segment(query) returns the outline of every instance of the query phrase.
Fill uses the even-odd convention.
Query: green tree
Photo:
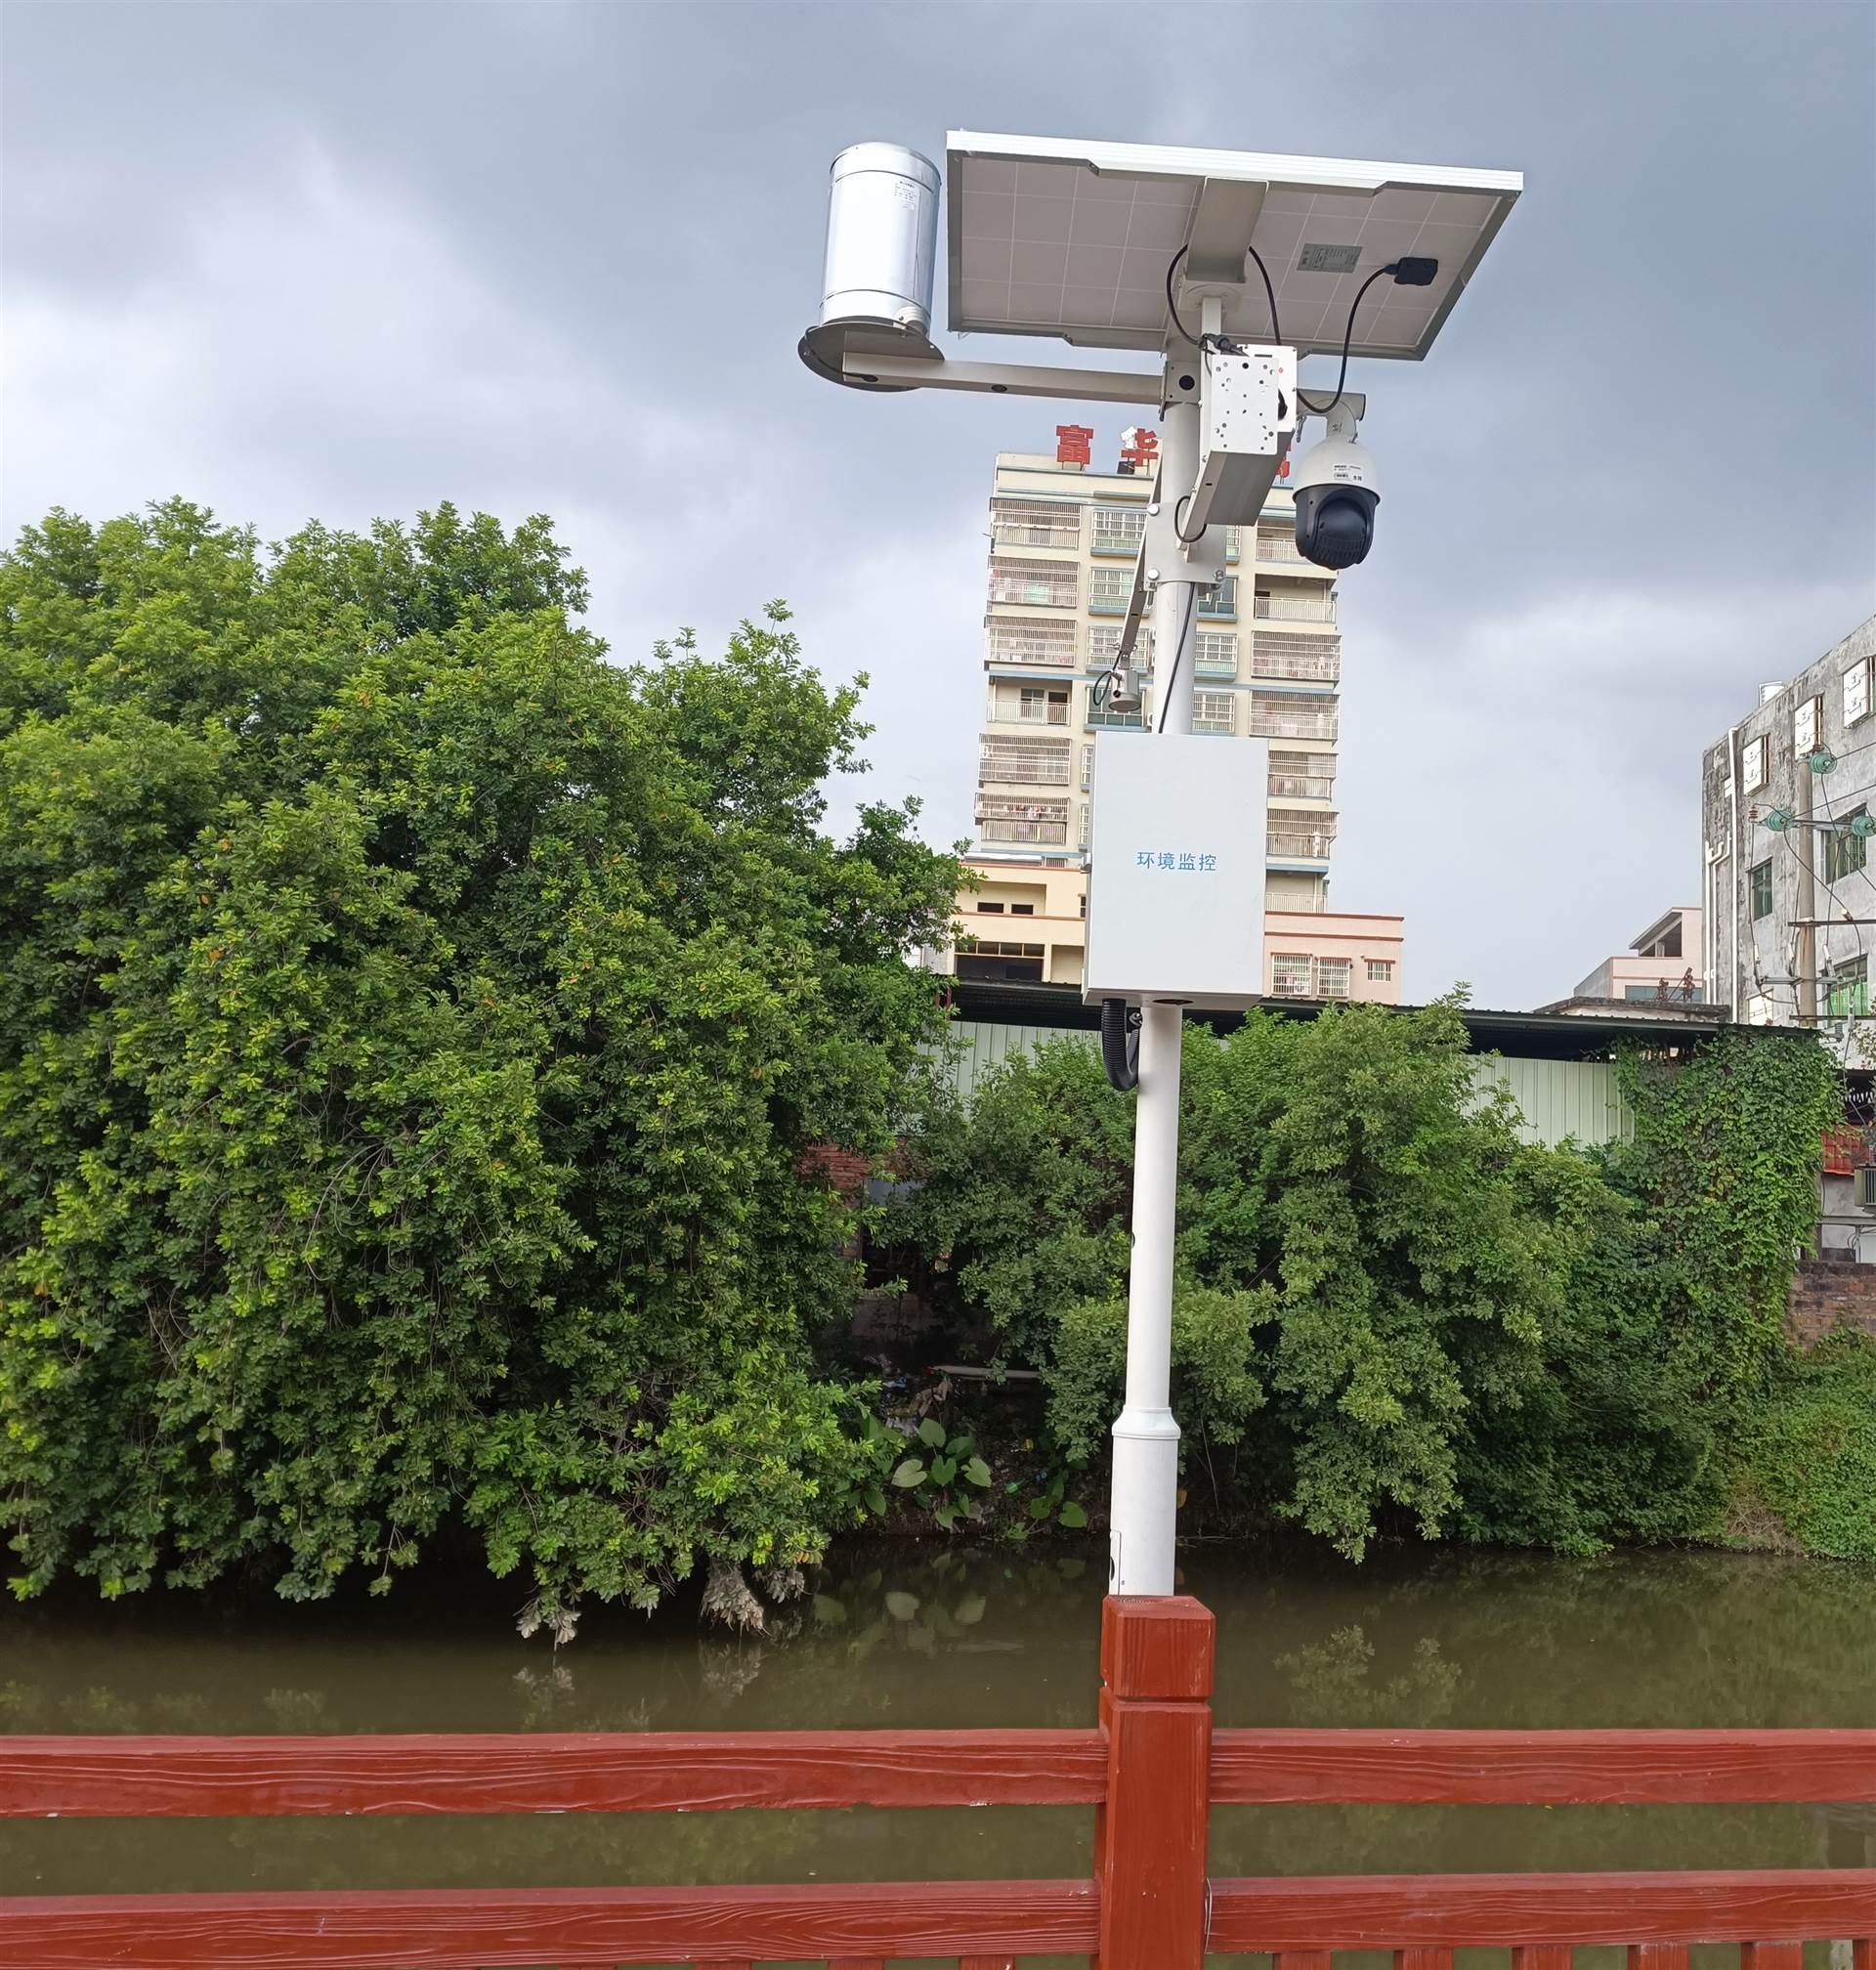
[[[1841,1113],[1841,1086],[1827,1054],[1808,1036],[1721,1037],[1688,1056],[1626,1055],[1619,1066],[1634,1135],[1599,1155],[1523,1144],[1509,1097],[1479,1074],[1457,1006],[1404,1014],[1352,1006],[1306,1024],[1256,1014],[1222,1044],[1192,1026],[1185,1042],[1173,1338],[1174,1399],[1189,1478],[1227,1522],[1293,1518],[1351,1554],[1390,1526],[1590,1554],[1617,1541],[1721,1536],[1734,1492],[1770,1507],[1824,1551],[1859,1550],[1860,1438],[1839,1455],[1838,1421],[1858,1399],[1859,1355],[1802,1371],[1779,1344],[1780,1322],[1796,1259],[1815,1223],[1818,1136]],[[1079,1459],[1099,1458],[1119,1397],[1125,1348],[1131,1103],[1109,1089],[1089,1048],[1064,1041],[990,1075],[972,1105],[934,1103],[918,1142],[928,1185],[900,1212],[900,1235],[928,1258],[942,1254],[956,1309],[982,1314],[1002,1353],[1044,1370],[1057,1440]],[[1793,1474],[1820,1474],[1801,1503]]]
[[[708,663],[687,647],[621,668],[576,621],[587,590],[539,518],[512,530],[448,508],[359,536],[313,526],[275,550],[177,500],[97,528],[56,512],[0,564],[0,1468],[22,1593],[75,1570],[112,1593],[261,1563],[289,1595],[318,1595],[355,1567],[385,1585],[454,1526],[478,1533],[496,1571],[525,1573],[538,1617],[561,1623],[583,1593],[650,1604],[699,1559],[787,1569],[848,1521],[861,1452],[851,1391],[816,1379],[804,1337],[850,1294],[847,1210],[802,1160],[817,1138],[882,1150],[935,1012],[903,949],[942,931],[958,872],[910,835],[911,807],[870,806],[845,843],[822,833],[825,778],[859,765],[858,689],[829,691],[805,665],[779,604]]]
[[[1221,1044],[1201,1026],[1186,1029],[1173,1331],[1175,1375],[1188,1465],[1357,1555],[1386,1520],[1436,1532],[1456,1510],[1460,1452],[1478,1409],[1521,1404],[1541,1373],[1544,1325],[1557,1309],[1576,1233],[1537,1196],[1508,1099],[1477,1087],[1460,1011],[1450,1003],[1406,1015],[1354,1006],[1306,1024],[1257,1013]],[[1076,1457],[1098,1456],[1122,1374],[1130,1102],[1109,1090],[1089,1050],[1068,1043],[1005,1064],[969,1111],[934,1114],[919,1144],[929,1185],[901,1221],[909,1241],[949,1251],[958,1294],[1002,1327],[1012,1354],[1046,1369],[1054,1430]]]

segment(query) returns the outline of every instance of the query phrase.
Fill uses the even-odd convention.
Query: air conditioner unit
[[[1855,1199],[1858,1208],[1876,1212],[1876,1165],[1863,1165],[1855,1170]]]

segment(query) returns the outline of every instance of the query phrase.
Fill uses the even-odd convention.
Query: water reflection
[[[0,1732],[304,1732],[854,1728],[1084,1724],[1093,1717],[1102,1565],[1088,1553],[964,1555],[904,1548],[854,1557],[747,1639],[701,1636],[688,1608],[655,1619],[590,1615],[570,1649],[520,1641],[492,1592],[309,1608],[233,1600],[103,1606],[74,1598],[0,1613]],[[1189,1555],[1185,1581],[1219,1616],[1219,1722],[1246,1725],[1865,1725],[1876,1721],[1876,1568],[1705,1554],[1621,1556],[1588,1562],[1454,1554],[1390,1554],[1362,1568],[1208,1548]],[[0,1892],[492,1884],[1080,1873],[1089,1864],[1087,1812],[1002,1809],[914,1814],[668,1816],[519,1820],[0,1824]],[[1215,1816],[1216,1872],[1552,1867],[1876,1864],[1876,1816],[1863,1809],[1229,1809]]]

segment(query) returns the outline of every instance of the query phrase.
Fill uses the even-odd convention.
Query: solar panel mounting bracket
[[[1158,372],[950,361],[946,359],[847,353],[842,362],[843,379],[869,388],[925,388],[1080,401],[1160,407],[1164,392]]]

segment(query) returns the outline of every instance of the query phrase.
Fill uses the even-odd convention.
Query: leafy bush
[[[558,1623],[582,1593],[650,1603],[696,1560],[789,1566],[860,1511],[871,1459],[849,1392],[817,1379],[802,1335],[850,1302],[847,1210],[802,1159],[818,1138],[882,1150],[933,1014],[929,987],[899,957],[946,922],[957,866],[912,839],[906,808],[869,807],[844,845],[822,835],[822,781],[855,762],[857,692],[823,688],[774,607],[708,663],[685,640],[651,665],[618,666],[576,621],[586,588],[540,519],[506,532],[449,508],[360,537],[312,526],[276,550],[178,500],[98,528],[55,512],[0,565],[0,1473],[22,1593],[75,1571],[113,1593],[263,1564],[288,1595],[315,1596],[361,1567],[382,1587],[455,1525],[478,1533],[492,1567],[530,1578],[537,1616]]]
[[[978,1453],[974,1437],[970,1433],[948,1434],[946,1427],[932,1416],[924,1416],[917,1425],[913,1446],[892,1471],[890,1481],[895,1488],[910,1493],[920,1507],[929,1512],[942,1530],[953,1531],[961,1520],[976,1521],[983,1518],[982,1507],[972,1493],[988,1490],[994,1481],[991,1468]]]
[[[1661,1055],[1631,1048],[1617,1061],[1634,1132],[1588,1166],[1556,1164],[1556,1203],[1585,1233],[1560,1314],[1547,1335],[1547,1373],[1522,1415],[1501,1430],[1485,1418],[1465,1481],[1469,1534],[1587,1551],[1613,1541],[1721,1536],[1739,1476],[1739,1444],[1750,1436],[1788,1357],[1780,1330],[1796,1261],[1816,1227],[1819,1136],[1842,1119],[1842,1081],[1828,1053],[1807,1035],[1722,1035],[1689,1054]]]
[[[1500,1095],[1478,1096],[1456,1006],[1401,1015],[1354,1006],[1307,1024],[1257,1014],[1221,1045],[1199,1026],[1187,1031],[1173,1342],[1188,1471],[1196,1455],[1218,1491],[1217,1450],[1247,1448],[1250,1480],[1276,1511],[1356,1554],[1387,1516],[1405,1515],[1430,1534],[1455,1509],[1458,1451],[1475,1406],[1518,1403],[1540,1373],[1542,1325],[1558,1303],[1568,1233],[1531,1198],[1512,1111]],[[950,1252],[959,1296],[990,1314],[1014,1356],[1045,1369],[1056,1435],[1074,1455],[1094,1456],[1113,1409],[1123,1356],[1131,1103],[1107,1088],[1098,1063],[1082,1048],[1057,1044],[990,1077],[972,1109],[934,1114],[917,1147],[928,1187],[903,1214],[904,1236]]]
[[[1769,1508],[1807,1551],[1863,1561],[1876,1560],[1876,1344],[1856,1335],[1835,1336],[1812,1355],[1785,1361],[1744,1442],[1739,1478],[1741,1494]]]
[[[1842,1106],[1830,1059],[1808,1036],[1723,1037],[1686,1060],[1629,1055],[1620,1068],[1635,1138],[1600,1156],[1522,1144],[1510,1096],[1479,1078],[1456,1002],[1406,1014],[1354,1006],[1306,1023],[1256,1014],[1221,1044],[1196,1025],[1186,1035],[1173,1318],[1173,1397],[1187,1478],[1225,1523],[1290,1519],[1354,1555],[1382,1528],[1594,1552],[1615,1541],[1711,1534],[1724,1520],[1734,1443],[1779,1360],[1778,1324],[1799,1248],[1814,1222],[1817,1138]],[[973,1105],[935,1103],[916,1147],[926,1187],[897,1214],[897,1236],[946,1268],[953,1315],[986,1317],[1005,1357],[1043,1370],[1057,1446],[1085,1463],[1101,1459],[1123,1382],[1132,1103],[1112,1091],[1086,1047],[1056,1042],[987,1076]]]

